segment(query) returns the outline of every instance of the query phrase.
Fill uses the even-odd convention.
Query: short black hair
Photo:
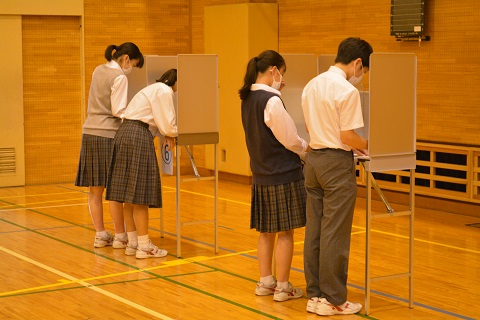
[[[335,63],[349,64],[353,60],[360,58],[362,59],[362,65],[365,67],[369,67],[369,59],[370,55],[373,51],[372,47],[368,42],[357,37],[349,37],[344,40],[340,43],[335,61]]]

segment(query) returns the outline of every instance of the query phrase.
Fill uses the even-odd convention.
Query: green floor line
[[[34,209],[31,209],[27,207],[13,203],[11,203],[0,198],[0,202],[2,202],[10,205],[14,207],[11,209],[24,209],[35,213],[41,215],[45,216],[52,219],[66,223],[71,225],[74,226],[80,227],[91,231],[95,231],[96,230],[85,225],[74,223],[70,221],[60,218],[44,213]]]
[[[143,270],[141,272],[152,276],[155,278],[164,280],[175,284],[216,299],[233,305],[235,306],[266,317],[273,319],[281,319],[274,316],[252,308],[238,303],[199,289],[194,287],[175,280],[168,278],[170,277],[162,276],[147,270]],[[10,221],[0,218],[0,221],[7,223],[34,233],[62,243],[89,253],[91,253],[114,262],[119,263],[123,265],[131,268],[135,270],[141,270],[140,268],[104,255],[96,253],[92,251],[73,244],[68,242],[26,227],[22,226]],[[53,292],[57,290],[52,290],[49,292]],[[48,216],[46,213],[42,215]],[[18,294],[19,297],[23,294]],[[208,268],[213,269],[212,266]],[[219,271],[219,269],[215,271]]]
[[[151,275],[155,278],[165,280],[214,298],[241,308],[261,315],[273,319],[281,319],[274,316],[235,302],[213,294],[182,283],[178,281],[171,279],[172,276],[161,276],[148,270],[142,270],[142,272]],[[104,255],[76,245],[71,243],[37,231],[37,230],[28,228],[7,220],[0,218],[1,221],[34,233],[62,243],[81,250],[120,264],[136,270],[141,270],[140,268]],[[79,227],[94,231],[94,229],[78,224],[38,211],[38,210],[26,208],[4,200],[0,198],[0,201],[26,210],[60,221]],[[207,265],[206,264],[195,261],[191,263],[204,267],[209,268],[215,271],[224,273],[251,282],[255,282],[257,281],[241,275],[228,271]],[[359,314],[355,315],[368,319],[377,320],[377,319]],[[176,257],[173,253],[168,255],[171,256]],[[56,289],[60,291],[65,289]]]

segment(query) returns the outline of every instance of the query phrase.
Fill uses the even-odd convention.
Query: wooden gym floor
[[[182,258],[176,258],[175,177],[165,176],[163,182],[165,236],[160,238],[160,209],[150,209],[150,236],[154,243],[169,251],[168,257],[143,260],[124,255],[124,250],[109,247],[97,249],[93,247],[94,230],[87,206],[87,188],[75,188],[72,184],[0,188],[0,319],[289,319],[322,319],[316,315],[305,312],[307,297],[280,303],[272,301],[272,297],[256,297],[253,292],[259,276],[256,255],[257,232],[249,229],[250,186],[220,181],[218,190],[219,252],[215,255],[212,224],[196,224],[182,227]],[[322,317],[326,319],[480,319],[480,222],[477,218],[417,208],[415,212],[414,261],[414,309],[408,307],[408,279],[385,280],[373,283],[370,314],[366,317],[363,310],[357,315]],[[406,272],[408,259],[408,217],[392,217],[384,219],[374,219],[372,223],[372,276]],[[349,274],[349,300],[364,303],[365,229],[365,200],[359,197],[353,224]],[[182,222],[213,219],[213,182],[209,181],[182,182],[180,193]],[[305,289],[303,269],[303,228],[296,231],[294,259],[290,279],[293,284]],[[107,230],[114,230],[105,201],[105,217]],[[385,209],[382,203],[374,202],[374,212],[383,213]],[[407,210],[392,203],[395,211]]]

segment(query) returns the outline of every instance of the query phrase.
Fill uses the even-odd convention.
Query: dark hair
[[[113,45],[108,46],[105,52],[105,57],[108,61],[115,60],[122,56],[122,55],[127,54],[131,60],[140,60],[135,67],[141,68],[144,63],[144,58],[138,47],[133,43],[129,42],[125,42],[119,46]]]
[[[362,58],[362,65],[365,67],[369,67],[369,59],[370,55],[373,51],[371,45],[367,42],[357,37],[349,37],[344,40],[340,43],[335,61],[335,63],[349,64],[352,61],[358,58]]]
[[[156,80],[156,82],[161,82],[171,87],[173,87],[177,81],[177,69],[173,68],[166,71],[160,78],[161,79]]]
[[[266,50],[261,53],[256,57],[253,58],[248,62],[246,72],[244,79],[244,85],[240,88],[238,92],[241,100],[245,100],[248,96],[250,92],[251,85],[255,83],[257,78],[258,73],[263,73],[269,68],[275,66],[280,70],[284,66],[286,71],[286,66],[284,58],[277,52],[273,50]]]

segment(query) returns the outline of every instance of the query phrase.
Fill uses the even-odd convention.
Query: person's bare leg
[[[273,252],[275,244],[276,233],[269,233],[263,232],[259,234],[258,242],[257,251],[259,267],[260,271],[260,277],[266,277],[272,275],[272,266]]]
[[[277,244],[275,251],[275,257],[277,273],[277,278],[278,282],[288,282],[289,278],[293,255],[294,249],[294,229],[287,231],[278,233],[278,237]]]
[[[123,203],[122,203],[115,201],[109,201],[110,212],[114,225],[116,235],[117,234],[121,234],[125,233],[125,224],[123,212]]]
[[[104,224],[103,211],[103,198],[104,186],[89,186],[88,203],[89,209],[92,220],[96,231],[101,232],[105,230]]]
[[[133,215],[133,211],[134,205],[130,203],[125,203],[123,206],[124,221],[125,221],[126,232],[132,232],[136,231],[135,221]]]
[[[146,205],[133,205],[133,215],[137,232],[138,236],[143,236],[148,235],[149,215],[148,210],[148,206]]]

